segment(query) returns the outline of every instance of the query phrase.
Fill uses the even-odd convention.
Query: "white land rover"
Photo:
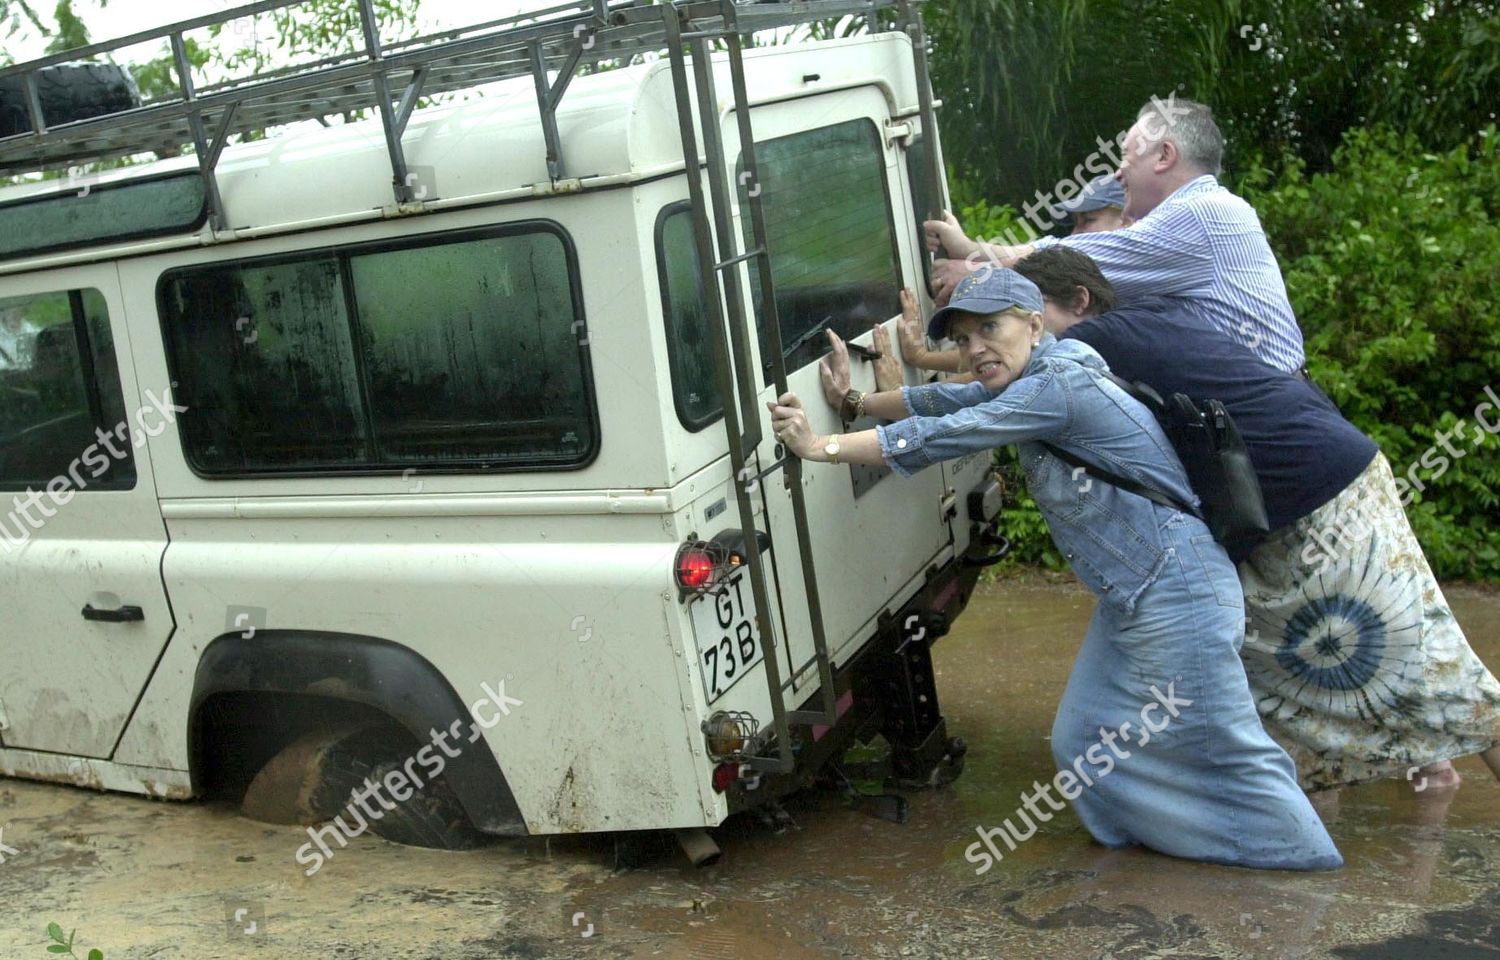
[[[920,222],[944,200],[919,16],[906,2],[611,4],[599,2],[387,49],[373,25],[357,55],[234,83],[179,83],[178,95],[50,124],[45,84],[110,43],[0,70],[18,125],[0,139],[0,175],[73,168],[72,175],[0,187],[0,772],[167,798],[228,795],[269,820],[330,817],[356,774],[402,772],[409,800],[372,829],[402,839],[453,846],[472,836],[703,827],[806,785],[856,741],[884,736],[899,780],[936,782],[962,766],[940,713],[928,654],[997,550],[995,485],[984,457],[933,467],[910,480],[867,467],[802,469],[769,438],[763,401],[787,387],[814,398],[828,328],[868,351],[872,324],[896,317],[900,287],[925,288]],[[741,34],[850,13],[871,18],[869,35],[743,50]],[[377,105],[372,120],[245,139],[242,132]],[[152,31],[181,55],[182,38],[236,10]],[[482,98],[417,110],[420,96],[482,85]],[[79,174],[85,163],[157,150],[169,158]],[[837,415],[817,403],[813,425],[832,433]],[[873,386],[871,364],[856,362],[855,386]]]

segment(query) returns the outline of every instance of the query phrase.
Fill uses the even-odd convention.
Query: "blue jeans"
[[[1162,527],[1162,543],[1171,558],[1128,617],[1104,602],[1097,605],[1054,721],[1051,747],[1060,770],[1073,770],[1082,788],[1071,804],[1098,842],[1111,848],[1139,844],[1173,856],[1246,867],[1311,870],[1339,868],[1344,861],[1298,784],[1292,760],[1266,733],[1257,712],[1239,654],[1245,627],[1242,594],[1234,566],[1200,521],[1177,512]]]

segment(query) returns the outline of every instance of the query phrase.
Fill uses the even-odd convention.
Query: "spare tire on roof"
[[[44,67],[37,74],[37,85],[44,125],[51,127],[136,107],[141,104],[141,97],[133,76],[124,68],[113,63],[71,62]],[[29,132],[31,128],[21,74],[0,78],[0,137]]]

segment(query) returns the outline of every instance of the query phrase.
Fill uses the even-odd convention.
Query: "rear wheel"
[[[434,849],[455,850],[474,849],[494,840],[473,827],[459,800],[441,775],[430,780],[411,761],[421,746],[402,729],[386,723],[351,728],[336,728],[309,733],[289,744],[264,765],[245,793],[241,810],[253,819],[282,823],[316,824],[339,816],[367,820],[371,832],[395,843]],[[398,800],[387,785],[369,792],[369,785],[386,783],[388,775],[399,772],[397,791],[411,790],[407,799]],[[367,796],[361,806],[353,800],[356,790]],[[417,776],[416,783],[404,772],[410,767]]]

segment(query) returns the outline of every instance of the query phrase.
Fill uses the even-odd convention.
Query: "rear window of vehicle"
[[[54,480],[65,481],[60,490],[133,488],[136,477],[132,456],[132,437],[127,421],[106,303],[101,293],[93,288],[0,299],[0,490],[41,489]]]
[[[286,257],[188,267],[165,274],[159,286],[159,307],[179,401],[189,409],[179,416],[185,451],[194,470],[209,476],[429,469],[448,472],[579,467],[596,453],[598,432],[572,247],[556,225],[533,222],[490,230],[329,249]]]
[[[758,181],[765,218],[782,340],[788,370],[796,370],[827,353],[826,328],[848,339],[899,313],[900,271],[880,133],[872,120],[858,119],[756,143]],[[754,246],[747,206],[751,177],[739,175],[738,182],[745,250]],[[762,356],[768,361],[762,304],[752,265],[751,288],[761,331]],[[772,380],[768,364],[764,382]],[[744,174],[742,159],[737,173]]]

